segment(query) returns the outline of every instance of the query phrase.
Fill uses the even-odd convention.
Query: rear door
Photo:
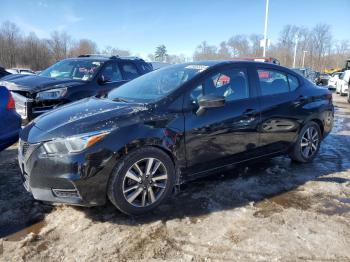
[[[139,75],[140,77],[140,73],[136,66],[133,62],[129,61],[122,61],[124,62],[120,62],[119,67],[120,65],[122,75],[124,79],[129,81],[138,77]]]
[[[304,97],[298,93],[298,89],[301,84],[296,76],[281,70],[275,68],[263,67],[258,67],[256,73],[257,81],[259,84],[260,101],[261,107],[261,121],[259,125],[260,142],[259,144],[263,154],[265,154],[282,151],[289,147],[296,137],[299,126],[297,115],[298,109],[302,105]]]
[[[219,69],[207,76],[190,89],[186,95],[184,101],[186,152],[187,165],[191,174],[222,167],[238,161],[244,159],[250,158],[258,145],[258,134],[257,125],[260,119],[258,98],[255,95],[253,83],[250,80],[250,68],[243,66],[231,66],[233,67]],[[195,114],[198,107],[198,99],[204,95],[225,96],[226,103],[223,107],[206,109],[203,115]]]

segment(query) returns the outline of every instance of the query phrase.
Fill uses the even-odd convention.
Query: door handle
[[[253,117],[254,116],[258,113],[257,110],[253,109],[248,109],[244,111],[243,115],[249,117]]]
[[[307,97],[306,97],[302,95],[301,94],[298,98],[299,101],[303,102],[307,100]]]

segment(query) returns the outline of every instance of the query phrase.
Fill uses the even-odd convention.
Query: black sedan
[[[90,98],[67,105],[41,116],[25,127],[20,136],[19,159],[25,186],[39,200],[90,206],[104,204],[108,197],[114,205],[124,213],[135,215],[150,211],[164,201],[171,193],[174,186],[188,180],[234,167],[238,163],[264,157],[270,157],[288,153],[293,160],[305,163],[313,160],[319,149],[322,140],[331,131],[333,123],[333,107],[331,94],[327,89],[319,88],[296,73],[286,68],[272,64],[243,61],[209,61],[183,64],[166,67],[140,77],[110,92],[106,98]]]

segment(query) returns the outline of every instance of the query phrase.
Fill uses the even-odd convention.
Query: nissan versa
[[[321,141],[332,129],[334,112],[331,93],[326,89],[319,88],[298,74],[286,68],[273,64],[244,61],[205,61],[170,66],[144,75],[113,90],[104,98],[92,97],[61,107],[39,117],[24,128],[20,135],[19,161],[26,189],[32,192],[34,199],[88,206],[103,205],[107,198],[124,213],[135,215],[150,211],[164,201],[171,193],[174,186],[190,179],[232,168],[235,164],[262,157],[289,154],[294,161],[311,162],[319,150]]]

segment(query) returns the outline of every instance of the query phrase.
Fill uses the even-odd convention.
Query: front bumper
[[[103,205],[106,200],[106,194],[108,179],[114,167],[113,154],[105,152],[88,152],[72,155],[62,155],[53,157],[49,157],[44,154],[44,150],[41,143],[33,144],[20,140],[18,158],[23,180],[23,184],[27,191],[31,192],[34,198],[38,200],[51,202],[66,203],[74,205],[89,206]]]

